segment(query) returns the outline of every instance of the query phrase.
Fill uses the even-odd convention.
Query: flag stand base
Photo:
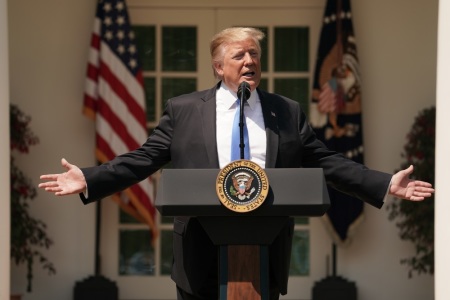
[[[118,288],[116,283],[102,276],[91,276],[76,283],[74,290],[74,300],[97,300],[101,299],[116,300],[118,299]]]
[[[327,300],[331,299],[336,300],[357,300],[357,291],[355,283],[347,280],[342,277],[338,276],[329,276],[316,283],[315,284],[312,291],[312,300]]]
[[[315,283],[312,292],[312,300],[356,300],[357,298],[357,289],[355,283],[347,280],[340,276],[337,276],[337,247],[334,242],[332,245],[332,275],[326,277],[320,281]]]
[[[101,200],[96,202],[96,208],[95,249],[95,275],[89,277],[81,281],[77,281],[74,288],[74,300],[118,300],[118,288],[115,282],[110,280],[104,276],[100,275],[100,235],[101,213]]]

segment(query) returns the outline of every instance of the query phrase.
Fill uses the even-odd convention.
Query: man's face
[[[232,43],[226,46],[223,61],[221,64],[218,63],[214,66],[218,74],[223,77],[223,82],[232,90],[236,93],[240,83],[246,81],[249,83],[252,91],[259,85],[261,74],[260,62],[258,49],[255,43],[252,39],[249,39],[244,41]]]

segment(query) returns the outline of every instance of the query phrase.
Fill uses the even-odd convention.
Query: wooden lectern
[[[269,300],[269,275],[268,248],[290,217],[299,216],[322,216],[330,206],[327,189],[322,169],[311,169],[294,168],[290,169],[265,169],[270,185],[269,193],[264,203],[256,209],[247,213],[240,213],[229,210],[219,201],[215,188],[217,176],[221,170],[215,169],[166,169],[162,171],[156,202],[157,210],[164,216],[196,216],[211,240],[220,249],[219,288],[221,300],[231,299],[262,300]]]

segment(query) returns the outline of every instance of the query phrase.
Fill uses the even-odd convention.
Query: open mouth
[[[243,76],[248,77],[254,76],[255,74],[255,72],[247,72],[243,74]]]

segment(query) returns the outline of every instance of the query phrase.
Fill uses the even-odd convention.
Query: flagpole
[[[100,236],[101,208],[101,200],[97,201],[96,202],[96,214],[95,235],[95,276],[100,276]]]
[[[350,5],[350,0],[327,0],[324,15],[324,19],[319,43],[318,56],[313,85],[313,102],[319,102],[320,95],[324,92],[322,88],[324,81],[329,85],[334,92],[333,101],[337,102],[337,108],[327,115],[328,124],[323,125],[321,120],[313,119],[311,121],[314,127],[318,128],[318,138],[327,144],[325,136],[328,127],[334,131],[333,139],[340,142],[344,129],[338,125],[337,118],[345,107],[344,96],[348,96],[355,100],[359,95],[359,80],[353,87],[358,91],[350,96],[339,83],[340,79],[345,79],[347,75],[343,71],[350,71],[355,74],[358,70],[356,49],[353,49],[355,53],[350,51],[352,46],[353,31],[351,20]],[[331,255],[331,265],[327,255],[327,276],[314,284],[312,292],[312,300],[357,300],[357,291],[355,282],[348,281],[337,273],[337,250],[338,244],[332,240]],[[327,214],[334,232],[341,238],[346,239],[347,234],[342,235],[338,230],[335,223],[348,216],[337,216],[344,207],[339,201],[335,201],[336,197],[350,199],[347,205],[351,206],[352,219],[358,212],[358,216],[362,211],[362,205],[360,201],[334,191],[330,193],[331,207]],[[359,135],[355,135],[344,148],[354,148],[353,143],[359,143]],[[355,65],[347,66],[343,60],[345,55],[355,61]],[[357,162],[358,157],[362,158],[362,152],[353,158]],[[336,145],[330,143],[330,150]],[[348,123],[344,117],[341,122]],[[334,60],[331,64],[327,60]],[[348,221],[354,223],[356,219]],[[348,232],[348,227],[344,230]],[[329,273],[331,266],[331,275]]]
[[[337,251],[337,247],[335,243],[333,241],[332,246],[332,276],[334,279],[337,275],[337,261],[336,257]]]
[[[96,277],[101,276],[101,264],[100,249],[101,219],[101,205],[102,199],[96,201],[96,210],[95,231],[95,238],[94,259],[94,274]],[[97,161],[97,165],[101,165],[101,161]]]
[[[118,287],[116,283],[101,275],[100,239],[101,215],[101,205],[102,199],[96,201],[96,209],[95,232],[94,266],[94,275],[86,278],[80,281],[77,281],[74,288],[74,300],[98,300],[98,298],[112,300],[118,300]],[[101,165],[99,161],[97,165]]]
[[[342,66],[343,49],[342,40],[342,22],[341,18],[342,6],[342,0],[337,0],[336,17],[336,43],[338,46],[337,64],[339,72],[337,76],[341,76]],[[336,279],[337,273],[337,247],[335,242],[332,242],[332,277]],[[340,93],[338,93],[338,97],[340,97],[343,95]],[[341,100],[343,99],[338,99]]]
[[[138,148],[148,136],[146,121],[145,96],[143,76],[136,47],[135,35],[133,34],[125,0],[98,0],[91,40],[86,81],[83,112],[89,117],[96,120],[99,115],[108,126],[96,126],[96,156],[99,161],[108,161],[123,153],[122,145],[126,146],[125,152]],[[96,203],[94,275],[76,284],[74,300],[94,300],[103,299],[114,300],[118,299],[118,289],[116,284],[101,275],[100,239],[101,231],[101,199]],[[151,187],[136,185],[134,187],[139,195],[130,199],[130,207],[135,208],[137,213],[148,217],[148,223],[152,223],[155,211],[151,201]],[[124,105],[130,108],[126,113],[115,111],[115,107]],[[115,130],[123,126],[115,126],[118,121],[129,130]],[[133,51],[119,51],[118,49],[133,49]]]

